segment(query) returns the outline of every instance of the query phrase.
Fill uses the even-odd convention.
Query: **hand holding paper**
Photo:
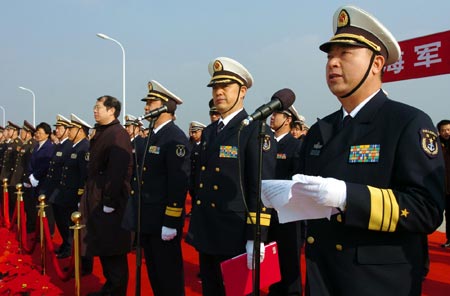
[[[254,241],[252,240],[248,240],[246,244],[247,260],[247,265],[248,269],[253,269],[253,257],[254,245]],[[264,259],[265,251],[264,243],[262,241],[260,244],[260,263],[262,263]]]
[[[292,180],[297,182],[294,186],[296,194],[298,194],[302,196],[311,198],[319,204],[326,206],[340,208],[342,211],[345,207],[346,203],[346,182],[333,178],[325,178],[318,176],[311,176],[300,174],[298,174],[293,176]]]
[[[161,238],[162,240],[167,241],[172,240],[177,234],[177,229],[171,228],[164,226],[162,227]]]

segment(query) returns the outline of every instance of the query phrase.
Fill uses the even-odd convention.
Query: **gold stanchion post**
[[[38,213],[40,221],[39,220],[40,233],[40,237],[41,257],[41,268],[42,270],[41,272],[44,276],[46,273],[46,243],[44,231],[44,227],[43,218],[46,217],[45,208],[47,206],[45,203],[46,195],[42,194],[38,197],[39,205],[37,206],[38,210]]]
[[[23,218],[20,213],[21,203],[23,200],[22,184],[17,184],[16,186],[17,202],[16,200],[17,219],[18,239],[19,246],[18,247],[18,251],[20,255],[22,252],[22,239],[21,230],[22,232],[21,225],[21,219]]]
[[[73,212],[71,216],[71,220],[76,224],[74,225],[69,228],[74,230],[74,254],[75,258],[74,262],[75,266],[75,294],[76,296],[80,296],[80,229],[84,228],[86,226],[80,224],[81,218],[81,213],[77,211]]]
[[[3,180],[3,194],[2,198],[3,214],[3,219],[6,219],[7,212],[8,211],[9,213],[9,209],[6,209],[5,204],[6,206],[6,203],[4,199],[5,196],[8,191],[8,180],[9,179],[5,178]],[[6,220],[5,221],[4,221],[6,225]]]

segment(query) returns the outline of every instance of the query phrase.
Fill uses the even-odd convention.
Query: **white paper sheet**
[[[333,208],[317,204],[314,200],[307,197],[302,196],[296,193],[295,186],[297,184],[301,184],[297,181],[291,180],[262,180],[261,198],[263,203],[266,207],[274,208],[278,213],[279,222],[284,223],[301,220],[325,218],[330,218],[332,210]]]

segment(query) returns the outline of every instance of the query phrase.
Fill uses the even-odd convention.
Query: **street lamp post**
[[[126,74],[125,67],[125,50],[121,43],[118,41],[102,33],[97,33],[96,35],[100,38],[112,41],[119,45],[122,51],[122,74],[123,94],[123,112],[122,110],[123,123],[125,123],[126,109],[126,97],[125,93],[126,91],[126,87],[125,72]]]
[[[35,121],[35,93],[31,90],[27,88],[20,86],[19,85],[19,89],[21,89],[27,91],[31,93],[33,98],[32,107],[33,111],[31,112],[33,112],[32,117],[33,115],[32,121],[33,119],[33,126],[36,126]]]
[[[0,106],[1,110],[2,108],[3,114],[3,127],[5,127],[5,121],[6,123],[5,117],[6,111],[5,113],[5,108],[2,106]]]

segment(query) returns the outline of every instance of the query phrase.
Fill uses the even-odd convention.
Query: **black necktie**
[[[350,122],[352,118],[352,116],[351,115],[347,115],[343,118],[342,123],[342,128],[345,128]]]
[[[222,120],[221,123],[220,121],[217,127],[217,134],[221,132],[223,130],[224,126],[224,124]]]

